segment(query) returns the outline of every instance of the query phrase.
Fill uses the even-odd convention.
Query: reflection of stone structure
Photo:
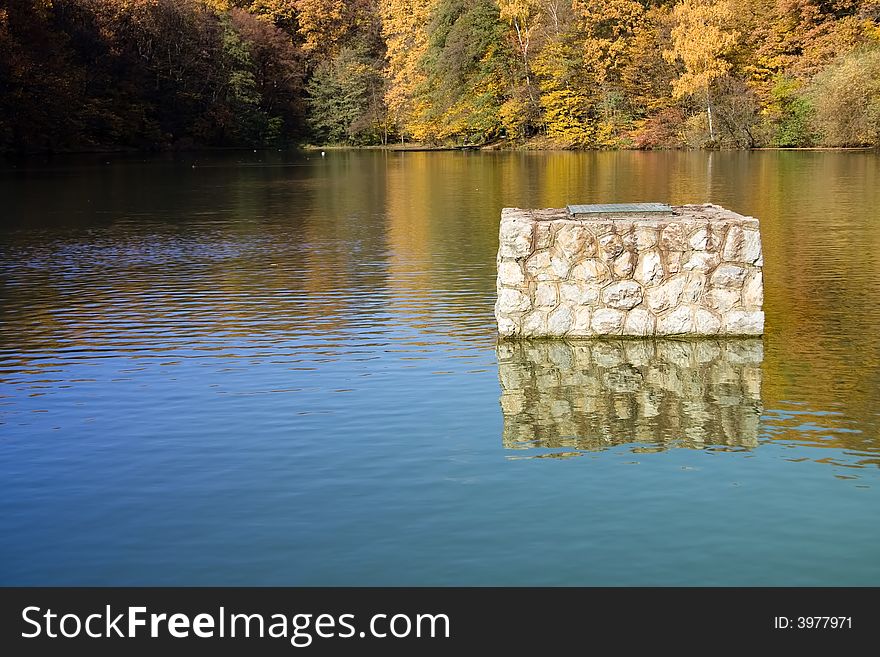
[[[498,342],[497,352],[502,390],[501,403],[504,420],[503,445],[514,450],[536,447],[553,448],[598,449],[622,443],[700,447],[708,445],[756,446],[759,418],[762,411],[760,391],[763,344],[759,338],[727,339],[676,340],[666,339],[565,341],[559,340]]]
[[[572,214],[566,209],[535,210],[503,209],[499,237],[496,316],[501,336],[544,337],[634,335],[762,335],[764,322],[763,305],[762,250],[758,221],[712,205],[667,207],[663,211],[598,214]],[[574,208],[617,207],[621,206],[570,206]]]

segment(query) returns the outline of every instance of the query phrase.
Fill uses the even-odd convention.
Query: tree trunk
[[[708,119],[709,125],[710,135],[710,139],[713,143],[715,141],[713,123],[712,111],[711,104],[708,86],[706,90],[707,108]]]
[[[530,38],[525,38],[518,19],[515,18],[513,22],[517,36],[520,51],[523,60],[524,74],[527,89],[530,102],[534,105],[536,101],[532,86],[530,74],[530,67],[528,53],[530,42]]]

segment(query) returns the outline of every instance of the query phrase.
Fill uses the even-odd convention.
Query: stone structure
[[[530,340],[500,341],[497,346],[503,418],[503,446],[510,449],[548,448],[566,451],[601,449],[620,444],[637,443],[640,449],[661,449],[668,446],[699,448],[714,445],[746,447],[757,446],[761,403],[761,367],[763,347],[761,338],[705,338],[701,339],[585,340]]]
[[[502,212],[498,258],[496,317],[501,337],[544,337],[712,335],[762,335],[764,322],[763,305],[762,251],[758,221],[710,204],[667,207],[668,212],[595,214],[584,217],[565,209],[529,210],[506,208]]]

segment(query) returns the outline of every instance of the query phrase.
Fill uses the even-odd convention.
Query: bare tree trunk
[[[559,16],[558,0],[556,1],[552,1],[547,4],[547,8],[551,16],[554,27],[554,30],[557,37],[561,34]]]
[[[707,86],[706,90],[707,110],[709,126],[710,134],[710,139],[714,142],[715,140],[713,124],[713,120],[711,104],[708,86]]]
[[[515,18],[513,22],[517,36],[520,50],[523,60],[526,83],[531,95],[531,83],[530,78],[528,57],[529,41],[525,39],[523,33],[519,24],[519,20]]]

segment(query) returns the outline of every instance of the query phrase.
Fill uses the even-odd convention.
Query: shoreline
[[[318,151],[375,150],[398,152],[444,152],[453,151],[514,152],[663,152],[683,151],[690,152],[722,152],[787,151],[855,152],[866,151],[880,151],[879,146],[858,146],[772,147],[736,148],[696,148],[676,147],[647,149],[635,148],[568,148],[563,146],[551,147],[530,147],[525,144],[514,145],[493,143],[485,145],[447,146],[434,146],[423,144],[398,144],[358,146],[354,145],[315,145],[309,144],[301,146],[301,150],[312,152]]]
[[[212,146],[181,148],[147,149],[113,148],[12,152],[0,153],[0,160],[9,163],[34,158],[98,155],[129,156],[171,156],[201,153],[246,152],[261,153],[273,151],[278,152],[300,151],[310,153],[321,151],[377,151],[400,152],[612,152],[761,152],[769,151],[790,152],[880,152],[880,146],[868,146],[838,147],[833,146],[795,147],[715,148],[696,148],[676,147],[647,149],[633,148],[569,148],[562,146],[531,147],[525,144],[496,143],[481,145],[443,146],[410,143],[403,145],[398,144],[358,146],[354,145],[337,145],[291,144],[279,147],[275,146],[254,147],[250,146]]]

